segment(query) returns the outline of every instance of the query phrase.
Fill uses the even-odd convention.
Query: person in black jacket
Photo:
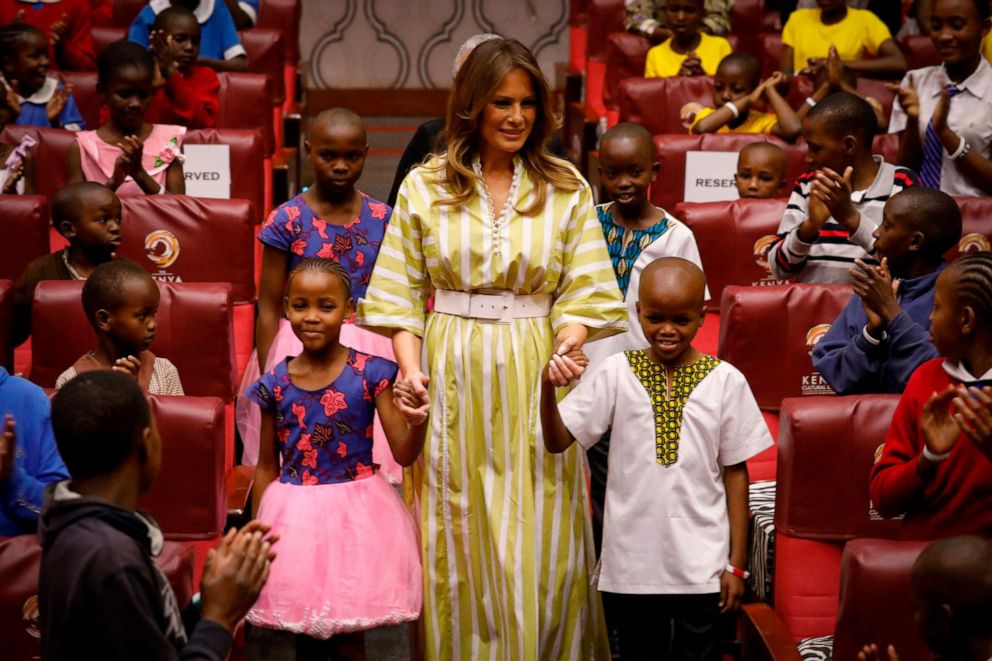
[[[52,423],[57,444],[73,479],[49,485],[39,530],[43,549],[39,590],[42,658],[51,661],[74,658],[165,660],[170,659],[223,660],[230,648],[234,630],[254,602],[266,580],[272,558],[266,525],[250,524],[240,532],[233,528],[208,555],[201,584],[202,604],[201,617],[188,637],[173,590],[152,559],[163,547],[163,534],[149,516],[136,511],[138,495],[151,489],[160,467],[161,443],[149,406],[135,378],[111,370],[83,373],[58,392],[52,401]]]

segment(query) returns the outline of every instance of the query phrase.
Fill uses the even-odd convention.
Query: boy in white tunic
[[[563,452],[574,440],[587,449],[612,428],[599,587],[609,603],[619,630],[622,659],[720,659],[719,615],[738,608],[746,576],[748,521],[748,474],[745,462],[773,443],[745,377],[734,367],[695,350],[690,344],[703,321],[705,281],[702,271],[688,260],[668,256],[651,262],[641,273],[637,309],[640,326],[650,346],[645,349],[623,351],[591,367],[574,391],[557,405],[550,372],[572,373],[578,367],[569,357],[553,356],[542,379],[541,415],[545,444],[550,452]]]

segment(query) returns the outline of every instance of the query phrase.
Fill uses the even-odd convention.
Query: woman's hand
[[[429,382],[429,377],[421,372],[417,371],[410,374],[402,380],[395,383],[393,389],[395,405],[410,426],[419,426],[425,422],[429,414],[430,409]]]
[[[548,376],[551,383],[558,387],[565,387],[582,376],[589,361],[581,351],[588,332],[585,326],[578,324],[572,324],[562,329],[557,335],[554,350],[548,364]]]

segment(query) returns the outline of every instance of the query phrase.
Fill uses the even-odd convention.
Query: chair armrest
[[[248,508],[250,494],[253,483],[255,468],[254,466],[239,465],[232,468],[228,473],[226,479],[227,507],[229,517],[242,517]]]
[[[742,608],[743,619],[741,619],[742,633],[742,658],[758,661],[802,661],[802,658],[792,637],[785,624],[771,607],[762,603],[745,604]]]

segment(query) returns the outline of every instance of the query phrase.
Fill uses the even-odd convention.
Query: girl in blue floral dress
[[[338,340],[345,321],[354,313],[349,275],[339,263],[324,259],[306,259],[289,273],[285,303],[286,316],[303,349],[299,356],[275,363],[249,390],[249,396],[262,410],[260,451],[254,481],[254,512],[280,536],[280,554],[272,565],[269,580],[247,619],[253,624],[297,633],[298,658],[364,658],[363,630],[418,619],[422,601],[422,579],[417,533],[413,520],[394,488],[380,475],[372,457],[372,416],[379,413],[393,457],[403,466],[416,461],[424,442],[426,421],[409,427],[401,412],[402,400],[394,402],[392,385],[398,369],[393,362],[344,346]]]
[[[260,373],[286,356],[299,354],[300,345],[282,314],[282,300],[287,274],[305,258],[322,258],[336,261],[350,274],[355,301],[364,297],[391,212],[390,207],[358,190],[356,184],[362,173],[367,149],[366,131],[360,118],[349,110],[331,109],[317,116],[304,144],[304,150],[315,172],[313,186],[275,209],[265,221],[258,237],[262,245],[262,262],[255,339],[256,352],[250,361],[242,382],[242,391],[257,379]],[[259,411],[249,398],[242,396],[238,403],[238,426],[244,446],[243,463],[254,464],[258,453]],[[341,340],[343,344],[390,360],[394,359],[389,339],[358,328],[348,319],[342,329]],[[381,428],[377,423],[375,431],[375,456],[387,478],[394,482],[400,482],[401,472],[391,457]]]

